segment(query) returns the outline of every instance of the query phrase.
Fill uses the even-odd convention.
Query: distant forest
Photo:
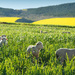
[[[24,18],[27,22],[31,22],[43,19],[51,18],[58,17],[75,17],[75,3],[66,3],[68,4],[63,4],[59,5],[51,6],[44,7],[36,8],[29,9],[17,10],[5,8],[0,8],[0,17],[22,17],[22,20],[19,20],[22,21],[23,20],[24,22]]]

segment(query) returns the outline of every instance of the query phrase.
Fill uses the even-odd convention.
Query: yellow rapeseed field
[[[21,18],[19,17],[0,17],[0,22],[14,22],[19,19]]]
[[[41,20],[39,21],[33,22],[33,24],[42,24],[47,25],[45,24],[50,25],[64,25],[71,26],[75,26],[75,18],[71,18],[73,17],[69,18],[65,17],[67,18],[53,18]]]

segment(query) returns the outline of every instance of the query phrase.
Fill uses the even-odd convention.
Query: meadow
[[[0,48],[0,75],[74,75],[75,73],[75,63],[72,59],[70,62],[67,58],[66,63],[64,67],[60,64],[60,62],[56,60],[55,51],[60,48],[69,48],[74,49],[75,47],[75,27],[64,26],[42,25],[38,25],[22,23],[14,23],[9,24],[0,24],[0,36],[4,34],[7,35],[8,43],[9,44]],[[37,42],[40,41],[43,43],[44,49],[43,48],[40,52],[39,59],[40,62],[38,64],[36,59],[35,58],[35,63],[32,63],[32,61],[31,56],[28,56],[26,51],[28,46],[31,45],[35,45],[36,41]],[[41,30],[47,33],[40,33],[40,29]],[[70,33],[65,33],[68,32]]]

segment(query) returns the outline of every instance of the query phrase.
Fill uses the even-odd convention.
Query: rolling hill
[[[21,17],[25,18],[25,20],[29,20],[30,23],[31,22],[39,20],[51,18],[56,17],[75,17],[75,3],[66,3],[68,4],[63,4],[51,6],[36,8],[29,9],[17,10],[5,8],[0,8],[0,16],[3,17]],[[28,22],[28,21],[27,21],[27,22]]]

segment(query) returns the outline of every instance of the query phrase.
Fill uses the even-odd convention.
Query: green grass
[[[4,47],[0,48],[0,75],[74,75],[75,73],[75,61],[74,63],[72,59],[70,63],[67,59],[66,63],[67,63],[65,67],[64,65],[64,69],[62,66],[58,60],[57,62],[55,55],[55,51],[60,48],[75,48],[75,28],[67,27],[51,26],[47,26],[41,25],[43,26],[38,25],[34,25],[22,23],[13,23],[15,24],[11,23],[13,24],[0,24],[0,36],[4,34],[6,34],[8,39],[8,45],[6,46],[2,46]],[[43,43],[44,47],[45,48],[40,51],[40,53],[39,57],[40,55],[41,65],[39,62],[38,64],[35,58],[35,63],[32,63],[32,61],[31,57],[28,57],[26,51],[28,46],[31,45],[35,45],[36,42],[40,41]],[[45,31],[48,33],[40,33],[40,30]],[[61,33],[64,32],[70,32],[70,34],[66,33]]]

